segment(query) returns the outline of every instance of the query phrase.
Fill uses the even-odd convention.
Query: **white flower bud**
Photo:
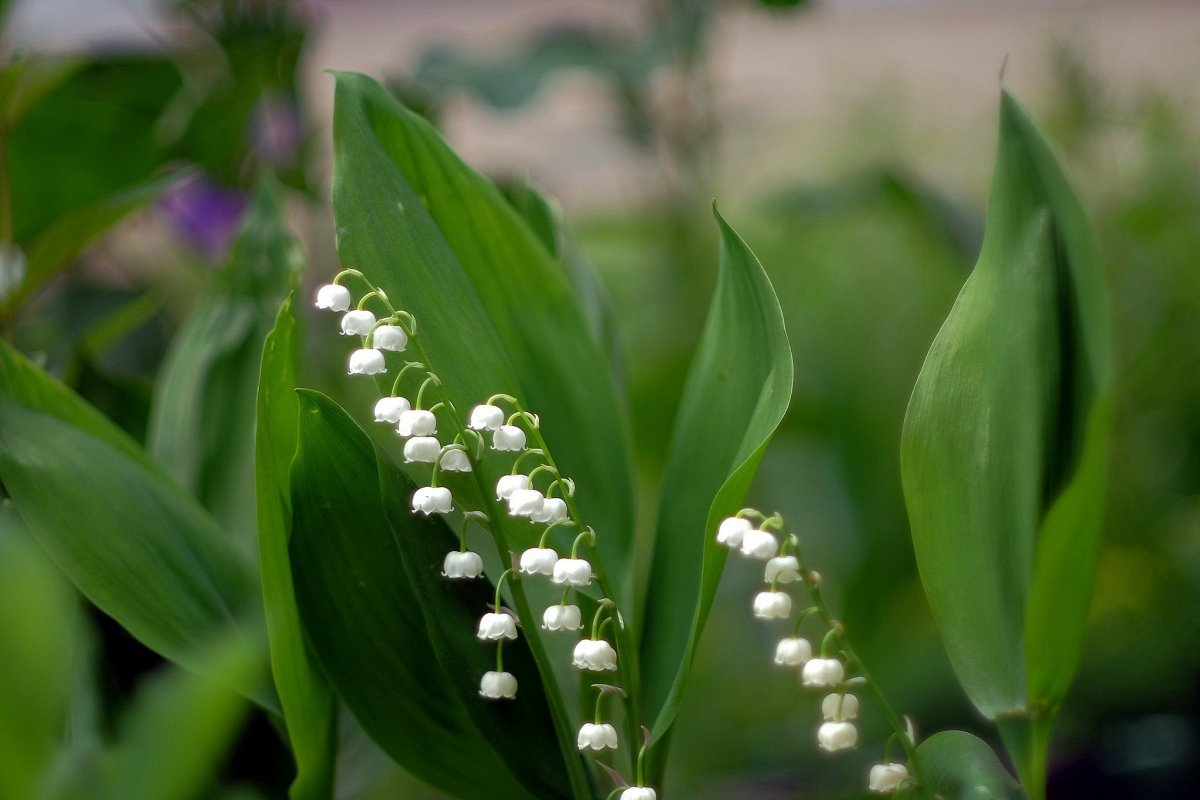
[[[383,397],[375,404],[374,411],[375,421],[394,424],[398,423],[401,415],[412,408],[409,402],[405,397]]]
[[[905,765],[898,763],[885,763],[875,765],[870,769],[869,790],[880,793],[891,793],[903,783],[908,780],[909,774]]]
[[[517,639],[517,633],[514,619],[509,614],[488,612],[484,614],[479,621],[476,637],[485,641],[498,641],[502,639]]]
[[[800,666],[812,659],[812,647],[808,640],[801,638],[784,638],[778,643],[774,659],[775,663],[782,666]]]
[[[480,555],[471,551],[451,551],[445,556],[442,576],[452,579],[471,579],[479,577],[483,572],[484,565]]]
[[[504,475],[498,480],[496,488],[496,498],[498,501],[503,500],[508,500],[515,491],[522,490],[530,488],[530,480],[528,476],[519,474],[517,475]]]
[[[532,515],[531,520],[536,523],[546,524],[558,522],[566,520],[568,516],[568,508],[564,499],[551,497],[553,498],[545,498],[543,506],[541,511]]]
[[[480,688],[480,696],[489,699],[514,699],[517,691],[517,681],[515,676],[508,672],[487,671],[482,678]]]
[[[786,618],[791,614],[792,602],[790,595],[784,592],[763,591],[757,594],[754,600],[753,607],[754,616],[763,619],[779,619]]]
[[[526,434],[521,428],[511,425],[501,425],[494,431],[492,448],[498,451],[521,451],[525,449],[526,443]]]
[[[442,457],[440,463],[440,467],[443,471],[456,472],[471,472],[472,468],[468,455],[462,450],[455,448],[446,451]]]
[[[349,290],[341,285],[329,284],[320,287],[317,292],[315,306],[320,309],[327,309],[337,312],[346,311],[350,307],[352,298]]]
[[[790,583],[800,579],[798,560],[793,556],[777,556],[769,560],[765,567],[764,580],[769,583]]]
[[[648,787],[628,787],[619,795],[619,800],[657,800],[657,795],[655,789]]]
[[[572,666],[576,667],[582,670],[597,671],[615,671],[617,667],[617,654],[614,648],[604,639],[582,639],[576,645],[573,652]]]
[[[405,463],[435,463],[441,451],[441,444],[435,437],[427,436],[417,436],[406,440],[404,448]]]
[[[578,735],[577,746],[580,751],[590,749],[599,751],[608,748],[615,750],[618,746],[616,729],[610,724],[606,723],[597,724],[592,723],[584,723],[581,728]]]
[[[855,695],[834,693],[826,696],[822,703],[822,713],[825,721],[840,722],[856,719],[859,708],[859,700]]]
[[[741,555],[760,560],[767,560],[775,556],[778,551],[778,541],[770,532],[759,530],[751,530],[744,533],[741,545]]]
[[[408,342],[408,336],[401,326],[389,325],[382,325],[374,330],[371,341],[372,345],[381,350],[400,352],[406,349]]]
[[[841,683],[844,677],[844,668],[842,662],[836,659],[817,658],[809,661],[805,664],[802,673],[803,685],[807,687],[822,687],[835,686]]]
[[[519,571],[524,574],[531,575],[540,574],[549,576],[553,574],[553,569],[559,558],[558,554],[553,548],[531,548],[524,551],[520,558]]]
[[[592,576],[592,568],[590,562],[584,559],[570,558],[561,558],[554,565],[552,576],[552,583],[569,586],[585,586],[590,583]]]
[[[496,405],[482,404],[474,407],[471,412],[468,424],[469,428],[479,431],[485,430],[490,431],[495,431],[504,424],[505,416],[504,410]]]
[[[436,433],[437,421],[434,413],[427,410],[412,409],[401,413],[396,430],[400,437],[420,436],[429,436]]]
[[[557,631],[561,630],[572,631],[579,630],[582,626],[581,610],[577,605],[569,604],[561,604],[547,607],[544,613],[542,627],[549,631]]]
[[[376,316],[369,310],[355,310],[346,312],[341,319],[341,331],[343,335],[365,335],[369,333],[376,321]]]
[[[831,752],[852,748],[857,744],[858,733],[856,728],[851,722],[825,722],[819,727],[817,736],[819,746],[824,750]]]
[[[732,517],[722,521],[717,531],[717,542],[736,549],[742,545],[744,535],[754,527],[748,519]]]
[[[545,498],[541,492],[535,489],[520,489],[513,492],[508,499],[509,515],[519,517],[530,517],[535,514],[539,513],[543,510]]]
[[[386,373],[386,363],[383,353],[376,349],[365,348],[352,351],[349,361],[348,373],[352,375],[357,374],[372,375]]]
[[[444,487],[425,487],[417,489],[412,498],[412,509],[414,513],[422,513],[428,516],[435,513],[446,514],[452,511],[452,498],[450,490]]]

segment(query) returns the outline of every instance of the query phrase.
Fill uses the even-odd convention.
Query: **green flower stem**
[[[397,396],[402,378],[410,369],[417,368],[424,369],[424,364],[416,361],[407,362],[400,368],[394,381],[390,395],[392,397]]]
[[[441,381],[433,372],[427,372],[427,376],[420,387],[414,403],[414,409],[418,410],[422,409],[423,399],[426,391],[431,384],[441,386]]]
[[[796,638],[805,619],[810,615],[819,611],[815,606],[811,606],[800,612],[795,623],[794,623],[792,631],[792,638]]]
[[[543,451],[536,449],[527,449],[519,454],[515,459],[510,474],[513,475],[518,475],[520,464],[527,456],[535,456],[539,457],[543,455]],[[535,469],[539,469],[545,465],[540,465]]]
[[[568,519],[557,521],[548,525],[539,538],[538,547],[543,549],[546,548],[547,540],[549,535],[554,528],[561,525],[573,525],[575,521]]]

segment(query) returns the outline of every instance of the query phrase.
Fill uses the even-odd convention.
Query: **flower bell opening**
[[[746,557],[765,561],[774,557],[778,552],[779,544],[777,539],[770,532],[761,530],[749,530],[744,533],[741,544],[740,551]]]
[[[822,703],[822,713],[825,721],[842,722],[853,720],[857,717],[859,709],[859,700],[854,694],[840,694],[834,693],[826,696]]]
[[[425,515],[440,514],[446,514],[453,511],[451,491],[444,487],[424,487],[418,489],[414,494],[412,501],[412,509],[414,513],[421,513]]]
[[[784,619],[790,615],[792,608],[792,599],[787,593],[774,591],[764,591],[756,595],[753,604],[753,612],[756,617],[763,619]]]
[[[383,325],[376,328],[373,333],[371,343],[377,349],[395,352],[403,352],[408,346],[408,336],[402,327],[391,325]]]
[[[503,671],[488,671],[482,676],[479,695],[487,699],[515,699],[518,686],[516,677],[511,673]]]
[[[406,440],[404,447],[404,458],[406,463],[435,463],[440,456],[442,448],[441,444],[436,438],[429,436],[417,436]]]
[[[497,481],[496,490],[496,499],[499,501],[507,501],[515,491],[528,489],[531,484],[528,476],[521,474],[515,475],[504,475]]]
[[[844,665],[837,659],[818,658],[810,660],[804,667],[802,674],[803,685],[807,687],[829,687],[836,686],[844,680]]]
[[[382,374],[386,372],[386,362],[382,352],[372,348],[362,348],[352,352],[348,363],[348,373],[352,375],[369,375]]]
[[[898,763],[881,763],[873,766],[870,771],[869,780],[869,790],[878,793],[892,793],[909,779],[909,775],[906,765]]]
[[[582,639],[576,646],[573,652],[572,666],[586,671],[617,671],[617,654],[614,648],[605,640]]]
[[[798,560],[793,556],[778,556],[767,560],[764,572],[764,580],[769,583],[790,583],[800,580],[800,566]]]
[[[552,582],[559,585],[579,587],[588,585],[591,581],[593,573],[590,562],[584,559],[570,558],[564,558],[557,561],[554,565],[552,575]]]
[[[409,402],[405,397],[385,397],[377,401],[374,407],[374,417],[376,422],[393,424],[397,424],[402,414],[412,408]]]
[[[717,536],[717,542],[732,548],[737,548],[741,547],[745,534],[753,529],[753,525],[750,520],[737,517],[733,517],[723,520],[718,529]]]
[[[598,751],[605,749],[617,749],[618,743],[616,729],[609,723],[584,723],[580,729],[577,740],[577,746],[580,751],[590,749]]]
[[[329,284],[319,288],[316,294],[315,306],[319,309],[325,309],[337,312],[347,311],[351,305],[352,299],[350,291],[341,285]]]
[[[783,666],[802,666],[812,659],[813,652],[811,643],[803,638],[794,637],[782,639],[777,645],[774,660],[775,664]]]
[[[511,425],[501,425],[494,431],[492,448],[497,451],[515,452],[524,450],[526,446],[526,434],[521,428]]]
[[[858,733],[856,728],[851,722],[826,722],[819,727],[817,737],[820,748],[828,752],[834,752],[853,748],[857,745]]]
[[[437,425],[436,416],[431,411],[419,409],[412,409],[402,413],[397,424],[397,434],[402,437],[421,436],[430,436],[436,433]]]
[[[450,551],[445,557],[442,576],[452,579],[474,579],[483,574],[484,564],[480,555],[470,551]]]
[[[554,567],[559,559],[558,552],[550,548],[532,548],[525,550],[520,556],[519,571],[530,576],[538,574],[549,576],[553,574]]]
[[[472,472],[472,467],[468,455],[463,450],[455,448],[445,451],[442,455],[440,463],[441,470],[449,472]]]
[[[474,406],[471,412],[468,424],[469,429],[480,431],[495,431],[503,425],[505,420],[505,414],[502,408],[488,404]]]
[[[549,631],[572,631],[579,630],[582,626],[582,615],[579,606],[568,604],[562,604],[547,607],[543,615],[542,628]]]
[[[477,638],[486,641],[499,641],[503,639],[517,639],[517,633],[514,619],[509,614],[489,612],[483,615],[478,623]]]
[[[345,335],[351,335],[364,336],[370,333],[376,322],[376,316],[369,310],[355,310],[346,312],[341,319],[340,323],[341,333]]]

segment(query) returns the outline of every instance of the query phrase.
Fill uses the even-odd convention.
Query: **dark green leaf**
[[[1017,800],[1023,796],[1016,782],[987,744],[978,738],[963,731],[952,730],[939,732],[920,744],[917,749],[927,790],[949,800]]]

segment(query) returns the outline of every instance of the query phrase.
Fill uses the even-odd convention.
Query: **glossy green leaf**
[[[17,122],[31,106],[82,67],[83,63],[76,59],[26,57],[13,60],[0,70],[0,137]],[[3,23],[3,8],[0,6],[0,23]]]
[[[937,733],[919,745],[917,752],[928,792],[948,800],[1017,800],[1023,796],[1015,780],[1002,764],[992,749],[980,739],[963,731],[952,730]]]
[[[792,357],[779,304],[766,273],[748,247],[718,213],[722,243],[719,276],[712,304],[684,390],[675,426],[663,492],[650,581],[655,601],[647,604],[642,644],[644,689],[648,714],[656,740],[667,732],[681,704],[697,642],[704,625],[728,552],[714,541],[717,524],[738,510],[762,455],[789,404],[793,377]]]
[[[280,309],[274,329],[267,335],[263,348],[256,409],[255,454],[259,568],[273,676],[298,772],[289,793],[292,800],[317,800],[333,796],[334,760],[337,748],[336,699],[305,640],[297,606],[288,548],[291,521],[290,464],[296,450],[299,407],[295,392],[299,350],[297,323],[289,296]]]
[[[1109,338],[1106,297],[1099,260],[1084,212],[1043,135],[1017,101],[1005,93],[1001,106],[1000,141],[987,228],[980,258],[931,347],[913,393],[905,422],[902,446],[903,479],[918,564],[930,603],[960,681],[979,710],[991,718],[1055,707],[1062,699],[1079,658],[1099,544],[1109,399]]]

